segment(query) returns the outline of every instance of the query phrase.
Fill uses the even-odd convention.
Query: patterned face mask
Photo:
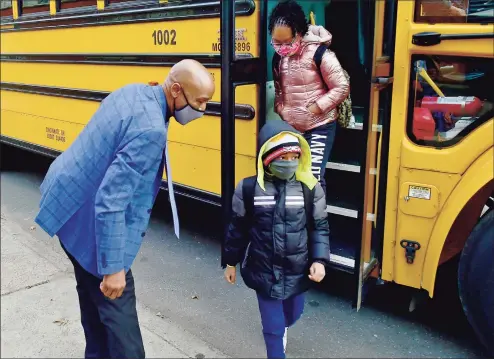
[[[301,46],[301,40],[296,41],[295,40],[288,44],[276,44],[272,42],[272,44],[276,52],[282,57],[291,56],[298,52]]]

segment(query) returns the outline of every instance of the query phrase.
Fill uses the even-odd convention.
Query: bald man
[[[174,65],[162,86],[152,86],[141,84],[128,85],[113,92],[104,100],[89,122],[69,148],[52,163],[40,188],[42,194],[39,213],[34,221],[51,236],[57,235],[64,250],[73,264],[81,313],[81,320],[86,339],[85,358],[144,358],[145,354],[137,317],[134,281],[130,268],[138,252],[147,227],[151,211],[166,167],[170,197],[174,219],[175,232],[178,236],[178,218],[176,210],[166,145],[168,124],[172,114],[179,124],[185,125],[201,117],[215,90],[213,79],[204,66],[193,60],[184,60]]]

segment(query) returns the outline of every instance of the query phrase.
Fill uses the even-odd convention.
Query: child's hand
[[[312,114],[316,114],[317,115],[322,113],[322,112],[318,105],[316,104],[318,103],[314,103],[308,107],[308,111],[312,113]]]
[[[314,262],[310,268],[310,270],[309,279],[315,282],[321,282],[325,276],[325,268],[323,264],[316,262],[315,263]]]
[[[229,267],[227,266],[225,270],[224,274],[226,281],[230,283],[231,284],[235,284],[236,280],[236,267]]]

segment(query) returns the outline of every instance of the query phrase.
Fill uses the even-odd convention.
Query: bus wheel
[[[483,215],[471,233],[466,243],[460,258],[458,273],[458,282],[460,299],[465,313],[477,336],[487,349],[490,355],[494,355],[494,244],[494,210],[491,209]]]

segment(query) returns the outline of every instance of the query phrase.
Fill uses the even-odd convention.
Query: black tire
[[[472,231],[466,243],[460,258],[458,273],[458,282],[460,299],[466,316],[478,337],[488,351],[489,355],[494,355],[494,210],[490,210],[484,214]]]

